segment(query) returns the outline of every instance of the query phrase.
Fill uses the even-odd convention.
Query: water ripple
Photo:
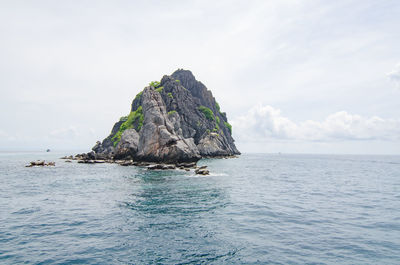
[[[53,168],[23,168],[26,161],[37,159],[37,154],[1,155],[0,162],[1,181],[0,196],[0,263],[9,264],[207,264],[397,264],[400,259],[400,211],[400,157],[384,156],[270,155],[255,154],[227,160],[207,159],[199,162],[210,166],[211,176],[197,176],[187,171],[149,171],[145,169],[105,164],[97,165],[84,165],[57,160],[55,154],[46,154],[48,160],[56,160],[57,166]]]

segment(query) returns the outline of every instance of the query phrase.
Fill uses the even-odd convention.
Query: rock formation
[[[197,81],[190,71],[179,69],[170,76],[165,75],[160,82],[153,82],[135,97],[131,106],[131,111],[129,115],[121,118],[113,127],[110,135],[101,142],[97,142],[93,148],[93,152],[87,154],[90,159],[130,159],[137,161],[172,163],[192,162],[198,160],[202,157],[229,156],[241,154],[236,148],[231,134],[232,128],[228,122],[226,113],[220,111],[220,107],[210,92],[201,82]]]

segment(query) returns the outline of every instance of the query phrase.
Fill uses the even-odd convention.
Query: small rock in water
[[[45,165],[45,161],[43,160],[37,160],[39,161],[34,162],[36,161],[30,162],[32,166],[44,166]]]
[[[199,168],[195,170],[195,173],[201,175],[209,175],[209,170],[208,170],[204,168]]]
[[[41,166],[55,166],[55,162],[51,162],[51,161],[46,163],[44,160],[39,160],[35,161],[31,161],[30,164],[25,166],[26,167]]]

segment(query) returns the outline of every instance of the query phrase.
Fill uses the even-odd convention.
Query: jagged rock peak
[[[198,82],[193,74],[190,70],[179,69],[175,71],[171,76],[173,79],[180,80],[181,84],[185,87],[187,88],[192,87]]]
[[[109,136],[102,141],[97,143],[93,149],[95,156],[100,158],[131,159],[139,161],[164,162],[183,162],[196,161],[202,157],[227,156],[240,154],[235,145],[231,134],[232,128],[227,119],[226,113],[220,111],[220,107],[211,93],[203,84],[196,79],[190,70],[177,69],[172,75],[164,75],[160,82],[154,80],[138,94],[133,101],[129,115],[122,117],[115,124]]]

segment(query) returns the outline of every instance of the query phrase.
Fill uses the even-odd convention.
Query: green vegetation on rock
[[[218,112],[220,112],[220,107],[217,101],[215,104],[215,106]]]
[[[213,134],[219,137],[219,133],[217,132],[219,132],[219,128],[217,129],[218,128],[214,128],[212,131]]]
[[[224,124],[228,129],[230,132],[231,135],[232,133],[232,127],[228,122],[224,122]]]
[[[118,131],[112,138],[114,148],[115,147],[116,147],[119,142],[120,142],[121,136],[123,131]]]
[[[137,131],[140,131],[141,127],[142,129],[144,118],[144,116],[142,112],[142,108],[141,105],[138,109],[140,108],[140,114],[138,114],[139,116],[139,122],[137,127]]]
[[[158,88],[160,86],[160,82],[156,81],[153,81],[149,83],[149,85],[155,88]]]
[[[178,79],[176,79],[176,82],[180,83],[182,82]]]
[[[113,143],[114,147],[120,142],[122,134],[125,130],[134,128],[133,125],[138,119],[139,121],[137,128],[138,132],[141,128],[143,124],[144,116],[142,110],[142,106],[139,106],[137,110],[133,112],[132,112],[127,116],[121,118],[126,118],[125,122],[121,124],[121,125],[118,131],[112,138]]]
[[[219,127],[220,122],[220,118],[217,116],[215,116],[216,120],[216,127],[215,127],[219,132],[220,129],[220,125]]]
[[[143,91],[140,92],[136,95],[134,100],[136,100],[140,99],[140,98],[143,93]]]
[[[171,92],[167,93],[168,97],[171,97],[169,98],[173,99],[173,96]]]
[[[168,114],[168,115],[172,115],[177,112],[176,111],[176,110],[171,110],[173,111],[169,111]]]
[[[198,109],[204,114],[207,119],[211,121],[211,120],[215,120],[215,118],[214,114],[211,109],[208,108],[204,106],[199,106]]]
[[[158,93],[161,93],[163,89],[163,86],[159,87],[155,89]]]

